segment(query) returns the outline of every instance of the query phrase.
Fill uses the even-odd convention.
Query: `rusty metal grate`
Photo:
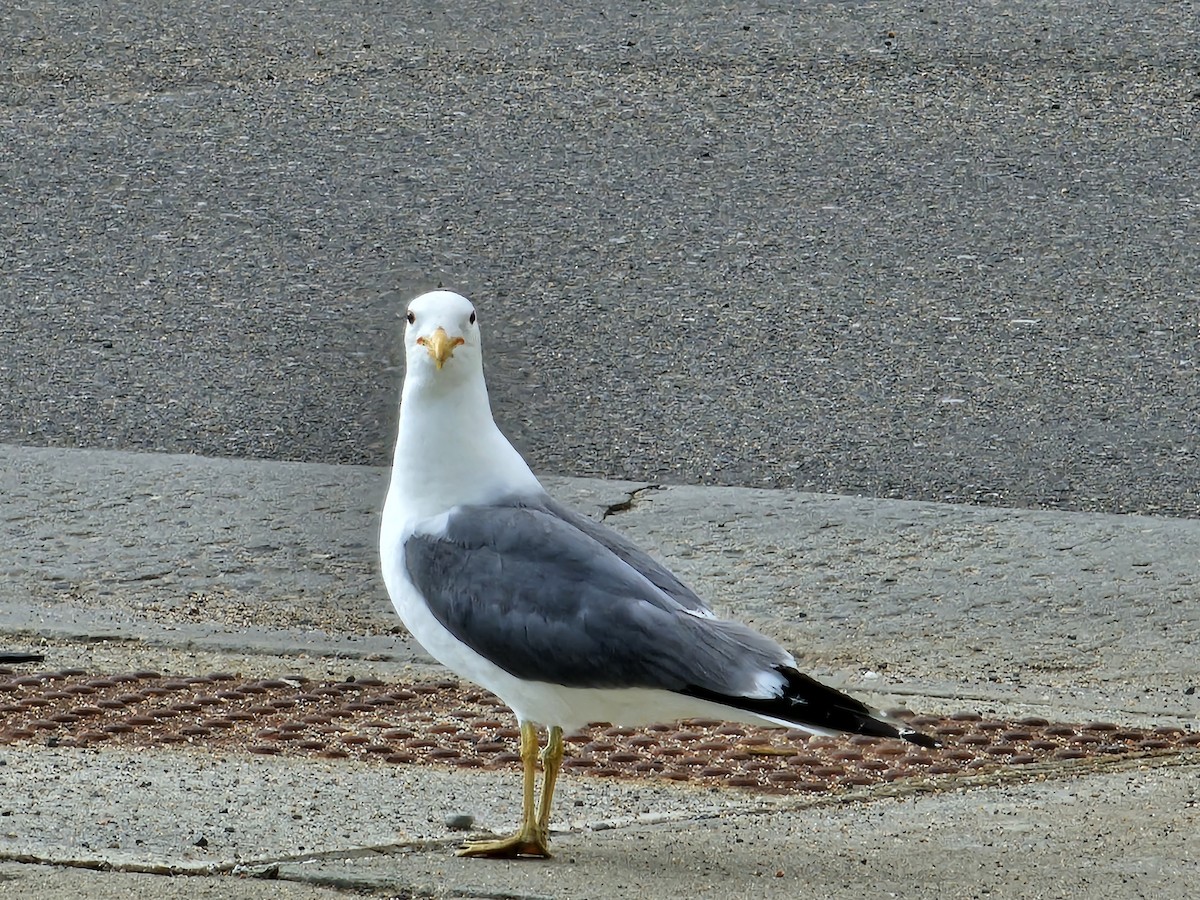
[[[0,667],[0,743],[87,747],[104,745],[171,747],[290,756],[307,756],[401,765],[432,764],[458,768],[505,769],[518,767],[517,729],[510,711],[494,696],[455,681],[386,684],[380,680],[314,681],[300,676],[247,680],[223,672],[198,676],[166,676],[150,671],[98,676],[76,669],[18,674]],[[1200,734],[1169,726],[1148,729],[1126,728],[1110,722],[1063,724],[1032,717],[1003,722],[965,711],[942,719],[897,713],[944,742],[943,748],[928,751],[903,742],[862,736],[818,737],[797,731],[759,729],[704,719],[632,729],[598,725],[567,736],[566,770],[592,776],[651,778],[730,786],[775,793],[818,792],[926,776],[957,776],[1045,761],[1187,752],[1200,747]]]

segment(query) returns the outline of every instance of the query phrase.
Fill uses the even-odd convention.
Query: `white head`
[[[482,352],[480,334],[475,308],[465,297],[449,291],[439,290],[420,295],[410,303],[406,317],[408,323],[405,333],[406,371],[406,387],[411,383],[451,386],[482,376]]]
[[[419,296],[409,304],[405,334],[406,372],[401,402],[395,459],[385,518],[393,530],[441,514],[458,504],[487,503],[518,492],[541,492],[541,487],[521,456],[502,435],[492,417],[484,376],[479,326],[474,306],[464,297],[448,291],[435,291]]]

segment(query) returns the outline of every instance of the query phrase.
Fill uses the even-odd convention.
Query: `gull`
[[[789,727],[823,735],[844,732],[899,738],[927,747],[937,743],[799,671],[794,657],[771,639],[737,622],[719,618],[695,592],[623,535],[553,500],[493,420],[485,380],[477,309],[462,295],[440,290],[420,295],[409,304],[404,338],[406,363],[393,468],[380,529],[381,570],[393,605],[408,630],[430,655],[461,677],[496,694],[518,719],[524,785],[521,826],[510,837],[466,842],[457,853],[474,857],[549,857],[549,823],[554,790],[564,755],[563,732],[597,721],[630,726],[702,716],[745,723]],[[541,727],[547,729],[541,796],[534,804]]]

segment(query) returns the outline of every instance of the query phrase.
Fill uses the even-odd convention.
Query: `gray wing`
[[[459,640],[516,677],[577,687],[604,688],[648,687],[682,692],[695,690],[736,696],[760,692],[757,682],[762,673],[791,662],[787,654],[773,641],[740,624],[696,615],[693,606],[681,602],[595,537],[543,505],[463,506],[450,514],[444,535],[415,534],[405,542],[406,571],[438,620]]]
[[[660,563],[616,531],[579,513],[546,495],[536,506],[562,519],[597,541],[642,574],[656,586],[686,608],[711,613],[710,606]]]

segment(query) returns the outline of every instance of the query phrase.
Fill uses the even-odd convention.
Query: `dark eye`
[[[476,321],[476,314],[473,310],[469,317],[469,323],[473,325]]]
[[[406,317],[408,324],[415,324],[415,314],[409,310]]]

